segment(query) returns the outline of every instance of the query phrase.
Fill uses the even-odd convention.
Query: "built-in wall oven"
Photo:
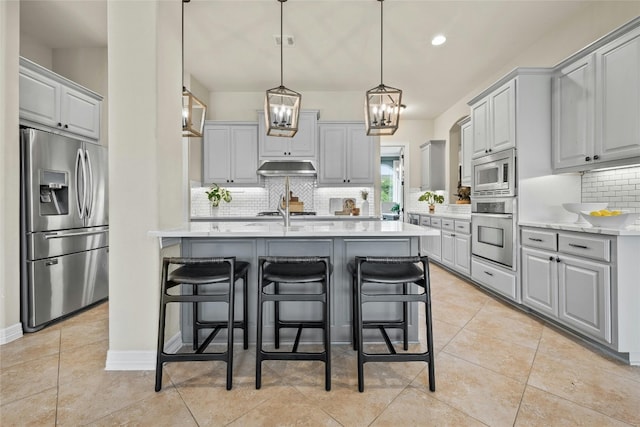
[[[478,158],[472,161],[472,198],[501,197],[513,197],[517,195],[516,180],[516,153],[515,149],[510,149]]]
[[[516,247],[515,240],[516,234],[514,217],[516,198],[510,197],[506,198],[490,198],[473,200],[472,205],[472,255],[497,263],[514,270],[516,257],[515,252]]]

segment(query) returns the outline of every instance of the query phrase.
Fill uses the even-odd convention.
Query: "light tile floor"
[[[428,392],[428,378],[424,363],[365,364],[365,393],[357,392],[356,357],[348,346],[333,346],[332,392],[325,392],[323,385],[323,365],[318,362],[265,362],[262,390],[255,390],[255,347],[245,351],[237,346],[233,391],[225,390],[224,364],[220,362],[173,363],[165,366],[163,390],[154,393],[154,373],[150,371],[116,372],[104,370],[108,339],[108,305],[103,304],[68,320],[0,347],[0,426],[68,425],[239,426],[321,425],[336,426],[446,426],[571,426],[640,425],[640,368],[627,366],[593,350],[535,318],[505,305],[471,285],[431,265],[437,388],[435,393]]]

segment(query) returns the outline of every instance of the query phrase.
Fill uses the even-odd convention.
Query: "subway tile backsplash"
[[[582,179],[582,202],[607,202],[609,209],[622,209],[637,213],[640,213],[640,166],[633,167],[608,170],[588,172],[583,174]],[[640,225],[640,218],[633,224]]]
[[[254,216],[259,212],[276,210],[277,204],[284,193],[284,177],[265,177],[265,187],[238,188],[234,187],[228,187],[232,194],[232,199],[230,203],[221,202],[217,211],[217,216]],[[329,210],[330,198],[355,198],[357,208],[362,206],[361,190],[367,190],[369,194],[368,199],[370,203],[370,215],[374,215],[372,200],[375,200],[374,187],[317,187],[315,178],[297,177],[290,177],[290,191],[303,202],[305,211],[315,211],[319,215],[333,215]],[[211,207],[206,195],[207,187],[196,186],[191,188],[191,217],[206,217],[211,216]]]

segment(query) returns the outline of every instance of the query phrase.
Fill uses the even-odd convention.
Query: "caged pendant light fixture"
[[[380,71],[381,77],[379,85],[367,91],[365,101],[365,111],[366,131],[367,135],[380,136],[389,135],[393,135],[398,128],[400,112],[402,108],[402,90],[383,85],[383,0],[376,0],[380,2],[380,25],[381,29],[380,42]]]
[[[301,94],[287,88],[283,84],[283,3],[288,0],[276,0],[280,2],[280,51],[280,86],[266,91],[264,110],[265,122],[267,135],[283,137],[293,137],[296,133],[298,129],[298,121],[301,102]]]
[[[190,2],[190,0],[182,0],[182,137],[201,137],[203,134],[203,130],[207,106],[188,90],[186,88],[184,84],[184,4]]]

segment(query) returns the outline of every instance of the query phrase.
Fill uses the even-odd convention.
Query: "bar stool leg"
[[[235,292],[235,279],[233,275],[233,266],[232,264],[231,280],[230,278],[227,304],[228,302],[228,316],[227,339],[227,370],[226,389],[231,391],[232,387],[233,357],[234,329],[234,314],[235,300],[234,296]]]
[[[330,324],[329,314],[330,302],[329,274],[327,271],[327,278],[323,285],[326,299],[323,305],[323,318],[324,330],[325,352],[325,387],[326,391],[331,391],[331,347]]]
[[[408,336],[409,332],[408,321],[408,302],[403,302],[403,315],[402,313],[403,319],[403,348],[406,352],[408,349]],[[408,284],[403,282],[403,295],[408,295]]]
[[[165,293],[166,295],[165,284],[167,279],[168,269],[168,263],[163,261],[163,265],[161,281],[161,292],[159,312],[158,342],[157,346],[156,361],[155,386],[155,391],[157,392],[161,390],[162,384],[163,362],[162,356],[164,349],[165,328],[166,312]]]
[[[261,389],[261,374],[262,352],[262,341],[263,319],[263,285],[262,276],[263,264],[260,262],[258,273],[258,290],[257,313],[257,325],[256,348],[256,389]]]
[[[280,306],[279,301],[274,301],[274,334],[275,348],[278,349],[280,348]],[[279,285],[276,281],[274,284],[274,294],[277,295],[279,294]]]
[[[357,341],[358,359],[357,357],[358,368],[357,372],[358,376],[358,388],[359,392],[364,392],[364,357],[363,353],[364,349],[363,336],[363,317],[362,308],[363,310],[362,301],[362,282],[360,272],[358,272],[356,282],[356,308],[357,313],[356,317],[357,327]]]
[[[193,342],[192,346],[194,351],[198,349],[199,343],[199,330],[197,326],[199,316],[198,309],[198,302],[193,302],[192,307],[192,326]],[[192,285],[192,295],[198,295],[198,289],[196,285]]]
[[[245,273],[242,279],[243,281],[243,319],[242,323],[243,335],[243,348],[247,350],[249,345],[248,342],[248,273]]]
[[[358,337],[359,333],[356,322],[357,311],[356,294],[356,279],[352,274],[352,287],[351,285],[352,293],[352,342],[353,350],[356,351],[358,350]]]

